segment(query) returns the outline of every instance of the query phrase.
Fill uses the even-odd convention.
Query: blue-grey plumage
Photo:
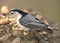
[[[34,17],[35,17],[29,14],[24,17],[23,18],[19,19],[20,23],[26,27],[28,27],[28,28],[37,28],[36,31],[39,27],[41,27],[41,25],[45,27],[47,27],[47,25],[44,24],[41,24],[41,21]],[[38,28],[37,27],[38,27]]]
[[[44,22],[42,24],[41,20],[40,20],[37,18],[33,16],[32,15],[25,12],[21,10],[17,9],[14,9],[9,12],[10,14],[14,15],[12,14],[16,15],[17,19],[17,22],[18,26],[22,25],[22,27],[27,27],[23,29],[26,30],[26,28],[28,28],[27,31],[34,30],[46,30],[44,31],[49,30],[50,32],[50,30]],[[11,13],[11,12],[12,12],[13,13]]]
[[[40,20],[37,20],[34,16],[30,15],[26,15],[24,18],[20,19],[19,20],[22,25],[26,27],[30,30],[33,31],[37,30],[41,31],[39,30],[44,31],[46,31],[51,32],[51,31],[47,26],[47,25],[43,23],[43,25]]]

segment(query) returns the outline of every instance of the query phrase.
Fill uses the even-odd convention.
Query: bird
[[[50,30],[52,33],[52,30],[47,27],[48,25],[43,22],[39,19],[32,15],[28,13],[23,11],[24,10],[18,9],[13,9],[9,11],[10,18],[11,17],[16,18],[17,25],[22,29],[19,30],[30,31],[36,31],[34,30],[43,31],[44,30],[49,32]]]

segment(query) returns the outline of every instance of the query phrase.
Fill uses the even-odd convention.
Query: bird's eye
[[[15,13],[10,13],[13,14]]]
[[[10,12],[9,14],[14,14],[14,12]]]

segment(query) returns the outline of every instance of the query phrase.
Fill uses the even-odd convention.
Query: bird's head
[[[22,10],[18,9],[13,9],[9,11],[9,16],[12,17],[17,17],[18,16],[22,18],[23,17],[28,14],[29,13],[27,13]]]

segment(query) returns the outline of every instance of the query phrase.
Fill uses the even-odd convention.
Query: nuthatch
[[[34,31],[35,30],[49,30],[50,31],[46,24],[41,22],[41,20],[32,15],[28,13],[23,11],[24,10],[17,9],[13,9],[9,11],[9,15],[14,18],[16,18],[16,21],[19,27],[21,27],[20,31],[21,30],[30,31],[30,30]]]

